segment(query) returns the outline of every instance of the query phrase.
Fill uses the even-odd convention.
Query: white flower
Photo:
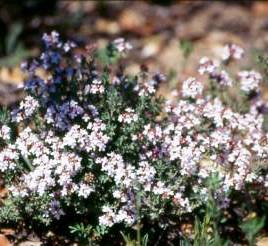
[[[113,226],[114,222],[115,224],[114,220],[115,216],[116,216],[114,211],[113,210],[113,209],[108,206],[104,206],[102,209],[103,213],[104,213],[103,215],[99,217],[99,221],[100,225],[103,225],[109,227]]]
[[[89,94],[87,93],[96,94],[103,94],[105,90],[104,86],[101,80],[95,79],[94,79],[91,84],[87,85],[86,84],[85,91],[85,95]]]
[[[139,96],[146,96],[154,94],[156,91],[155,86],[155,82],[154,80],[150,80],[150,81],[142,83],[139,83],[135,86],[134,91],[137,91]]]
[[[119,115],[118,120],[120,122],[130,124],[131,122],[135,122],[138,121],[138,116],[133,109],[129,108],[126,108],[124,112],[123,113]]]
[[[28,96],[20,103],[19,110],[11,112],[13,113],[13,121],[19,122],[25,119],[30,117],[37,111],[40,106],[38,101],[34,98],[32,96]]]
[[[179,204],[179,205],[185,209],[186,209],[189,213],[192,209],[190,205],[189,199],[187,198],[183,198],[181,193],[176,193],[174,196],[174,201]]]
[[[77,190],[78,196],[85,197],[83,198],[88,198],[89,196],[94,190],[92,187],[87,184],[83,183],[82,183],[78,186]]]
[[[1,138],[6,141],[9,140],[10,140],[10,134],[11,130],[7,125],[3,125],[0,130],[0,138]]]
[[[251,70],[253,71],[240,71],[238,74],[239,79],[240,77],[241,88],[244,92],[248,93],[255,90],[256,91],[260,90],[259,89],[259,85],[262,79],[262,77],[258,72]]]
[[[131,44],[128,42],[126,42],[124,38],[117,38],[119,39],[115,39],[112,43],[120,53],[121,53],[131,50],[133,48]]]
[[[244,54],[244,50],[240,47],[238,45],[232,44],[228,44],[223,47],[221,55],[222,60],[227,61],[225,60],[234,59],[238,60],[242,58]]]
[[[0,153],[0,172],[4,172],[8,170],[14,170],[16,167],[16,162],[19,158],[19,154],[17,150],[14,145],[9,145],[8,147],[3,149]]]
[[[217,69],[219,66],[219,62],[217,61],[212,60],[207,57],[202,57],[199,62],[199,66],[198,71],[201,75],[206,74],[206,73],[210,75],[215,73]]]
[[[189,78],[183,82],[182,89],[182,93],[183,97],[186,97],[195,98],[200,95],[201,95],[203,90],[203,86],[201,82],[200,82],[195,78],[191,77]]]
[[[232,86],[233,82],[228,73],[224,70],[221,71],[217,74],[215,76],[217,79],[220,85],[225,86]]]
[[[123,195],[122,194],[119,190],[115,190],[113,193],[113,197],[118,199],[119,198]]]

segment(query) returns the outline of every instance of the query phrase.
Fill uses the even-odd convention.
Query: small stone
[[[257,241],[256,246],[267,246],[268,244],[268,237],[265,237],[261,238],[258,240]]]
[[[3,246],[11,246],[11,243],[10,242],[5,235],[1,234],[0,235],[0,245]]]
[[[108,21],[103,19],[99,19],[98,21],[97,19],[96,26],[96,30],[99,32],[111,34],[118,34],[120,31],[120,27],[117,22],[112,21]]]

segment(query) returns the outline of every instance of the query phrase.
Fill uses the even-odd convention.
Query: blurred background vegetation
[[[129,59],[125,60],[130,73],[138,71],[141,63],[146,64],[152,71],[159,70],[167,74],[170,82],[161,89],[163,93],[177,87],[180,81],[189,75],[195,75],[196,64],[202,55],[216,56],[220,47],[229,42],[238,43],[252,55],[243,61],[243,66],[254,66],[256,62],[256,55],[265,53],[268,49],[268,3],[264,1],[237,0],[231,1],[190,1],[168,0],[132,1],[68,1],[46,0],[0,1],[0,104],[10,105],[20,99],[19,88],[23,82],[24,76],[19,67],[20,63],[24,60],[39,54],[41,33],[57,30],[65,38],[71,39],[83,46],[90,45],[95,43],[99,46],[103,46],[110,40],[122,36],[132,43],[134,47]]]

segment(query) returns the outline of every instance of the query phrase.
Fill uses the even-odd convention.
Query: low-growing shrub
[[[201,59],[199,68],[200,78],[190,78],[183,82],[181,91],[173,93],[172,99],[165,101],[156,95],[157,86],[166,78],[161,74],[151,74],[145,69],[135,76],[125,75],[122,65],[116,65],[132,46],[122,39],[117,39],[102,50],[87,50],[82,54],[72,42],[62,42],[56,32],[43,36],[44,50],[40,57],[21,66],[29,73],[25,86],[26,97],[10,115],[3,110],[1,114],[1,131],[0,174],[9,192],[7,198],[2,201],[0,213],[1,223],[21,225],[44,235],[49,229],[81,243],[96,245],[118,245],[124,241],[129,245],[170,245],[178,243],[185,245],[222,245],[230,243],[254,243],[257,234],[264,227],[268,181],[266,166],[268,151],[268,136],[263,127],[266,104],[261,98],[260,85],[262,78],[258,72],[245,70],[232,75],[227,72],[228,66],[244,56],[244,51],[236,45],[227,45],[222,52],[222,59],[218,61],[205,57]],[[247,229],[257,224],[254,231]]]

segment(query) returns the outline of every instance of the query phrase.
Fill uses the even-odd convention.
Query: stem
[[[137,229],[137,246],[141,246],[141,233],[140,222],[138,222]]]
[[[136,241],[137,246],[141,246],[141,220],[140,215],[141,201],[141,197],[139,193],[140,192],[137,192],[136,197],[136,202],[137,218],[137,224],[136,228],[137,232],[137,243]]]
[[[24,156],[22,156],[23,159],[26,165],[29,169],[31,171],[34,169],[30,162],[28,158]]]

